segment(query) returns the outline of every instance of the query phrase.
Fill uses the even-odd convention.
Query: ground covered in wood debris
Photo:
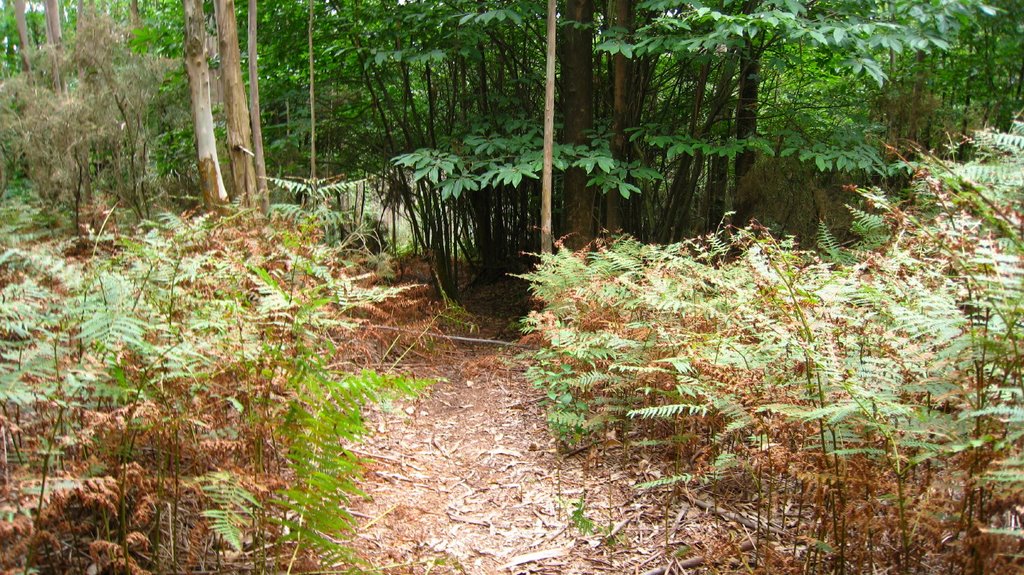
[[[405,355],[415,357],[397,368],[414,371],[417,377],[435,377],[438,382],[414,401],[378,406],[367,414],[376,433],[357,449],[370,460],[361,486],[367,496],[351,505],[360,524],[354,545],[374,570],[384,573],[661,573],[667,564],[666,549],[683,550],[691,566],[704,563],[702,546],[714,541],[714,554],[727,561],[749,546],[742,525],[693,504],[681,496],[666,504],[666,493],[637,490],[636,483],[661,477],[663,472],[638,449],[627,454],[615,440],[569,448],[559,444],[546,425],[544,394],[526,382],[523,347],[435,338],[418,329],[409,329],[419,340],[418,350]],[[508,335],[509,314],[523,297],[523,285],[508,281],[468,295],[466,321],[480,329],[471,335],[482,340]]]

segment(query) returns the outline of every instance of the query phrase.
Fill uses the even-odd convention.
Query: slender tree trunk
[[[131,0],[129,4],[131,23],[133,28],[138,28],[142,26],[142,21],[139,6],[138,0]]]
[[[76,36],[80,38],[85,23],[87,19],[86,13],[86,9],[84,0],[77,0],[76,5]],[[79,78],[84,77],[83,65],[80,62],[77,66],[77,70]]]
[[[1020,100],[1022,95],[1022,90],[1024,90],[1024,59],[1022,59],[1021,67],[1018,73],[1017,86],[1015,96],[1016,100]]]
[[[684,195],[688,193],[692,170],[700,162],[694,162],[695,152],[682,157],[679,161],[679,166],[669,187],[667,204],[656,227],[656,233],[659,240],[666,243],[677,239],[681,233],[688,211],[683,207],[686,202]],[[703,125],[699,123],[712,64],[709,60],[703,65],[696,84],[688,131],[692,138],[701,138],[705,132],[704,126],[712,126],[717,114],[713,111],[709,113],[707,123]],[[724,98],[726,89],[725,72],[722,72],[714,98]],[[728,75],[732,73],[730,67]]]
[[[757,109],[760,78],[760,59],[749,42],[741,59],[736,116],[736,138],[741,139],[748,139],[756,136],[758,119]],[[736,199],[735,212],[735,222],[740,225],[745,225],[750,218],[754,216],[760,199],[760,190],[751,185],[745,185],[743,198],[739,198],[735,191],[754,164],[756,157],[755,151],[747,147],[736,156],[733,188]]]
[[[27,25],[26,14],[26,0],[15,0],[14,4],[16,25],[19,37],[19,51],[23,70],[26,74],[31,72],[31,66],[29,58],[29,48],[30,44]]]
[[[757,135],[760,76],[760,65],[761,49],[756,48],[752,38],[748,38],[739,50],[739,63],[738,94],[735,113],[735,134],[737,139],[750,139]],[[742,181],[753,166],[756,159],[756,152],[747,145],[736,157],[734,163],[734,175],[731,188],[735,213],[733,221],[739,225],[745,225],[754,214],[762,192],[757,186],[749,185],[743,186],[743,194],[738,194]],[[751,15],[762,0],[747,0],[742,9],[743,14]]]
[[[308,5],[308,56],[309,78],[310,134],[310,181],[314,183],[317,177],[316,138],[315,92],[314,53],[313,31],[314,29],[314,0],[309,0]]]
[[[54,90],[58,93],[63,94],[64,88],[60,67],[61,54],[63,49],[62,40],[62,32],[60,10],[58,0],[45,0],[44,4],[47,41],[50,47],[51,51],[53,82]]]
[[[709,174],[707,180],[707,199],[706,224],[703,233],[710,233],[716,230],[725,217],[725,203],[727,191],[728,173],[728,157],[716,155],[710,159]]]
[[[224,185],[217,154],[210,94],[210,80],[206,49],[206,20],[203,11],[203,0],[183,0],[185,20],[185,63],[189,81],[193,121],[195,131],[198,169],[203,202],[207,209],[221,210],[229,201]]]
[[[755,137],[757,132],[758,114],[757,110],[760,76],[760,57],[753,53],[753,48],[748,46],[741,63],[741,70],[739,80],[739,96],[736,113],[736,135],[738,139],[745,139]],[[755,151],[747,147],[736,156],[735,171],[735,178],[737,182],[743,178],[753,165],[755,158]]]
[[[257,0],[248,0],[248,69],[250,88],[250,106],[254,159],[256,175],[256,184],[261,212],[266,216],[269,212],[269,193],[264,152],[261,117],[258,74],[257,9]]]
[[[553,250],[552,231],[552,189],[555,88],[556,32],[557,5],[556,0],[548,0],[547,8],[545,96],[543,149],[543,162],[541,200],[541,252],[550,254]]]
[[[613,117],[611,151],[614,158],[621,162],[628,162],[628,143],[625,133],[627,126],[627,117],[629,105],[629,92],[631,65],[630,59],[620,52],[613,57]],[[622,196],[614,191],[606,194],[606,215],[605,226],[608,231],[615,232],[622,228],[621,207]],[[613,25],[628,31],[632,30],[632,0],[616,0]]]
[[[584,145],[588,143],[588,132],[593,126],[593,0],[566,0],[566,18],[570,23],[565,32],[563,67],[565,112],[564,117],[564,139],[567,144]],[[564,179],[564,190],[566,210],[566,231],[569,235],[566,244],[573,249],[581,249],[594,238],[594,205],[596,198],[595,190],[587,185],[588,176],[582,168],[575,167],[567,170]]]
[[[240,65],[240,54],[234,0],[216,0],[218,37],[221,60],[221,77],[223,85],[227,123],[227,139],[232,178],[232,199],[239,200],[244,207],[252,207],[257,199],[255,167],[253,162],[252,139],[250,117]]]
[[[925,94],[927,75],[927,69],[925,65],[926,59],[926,55],[924,51],[918,50],[915,56],[915,77],[912,92],[912,110],[908,122],[908,139],[914,144],[921,146],[925,149],[929,148],[927,141],[923,141],[921,131],[921,116],[925,115],[923,111],[924,107],[923,102]]]

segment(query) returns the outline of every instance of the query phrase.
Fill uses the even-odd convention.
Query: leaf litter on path
[[[352,545],[367,562],[371,574],[462,574],[479,575],[645,573],[675,560],[674,550],[681,550],[680,558],[716,539],[724,549],[743,535],[711,514],[678,514],[682,500],[671,502],[664,491],[638,491],[635,485],[664,475],[641,449],[624,453],[620,442],[594,443],[564,453],[547,427],[543,394],[525,380],[526,362],[514,348],[449,342],[410,356],[395,369],[412,371],[416,377],[434,378],[438,381],[414,401],[398,406],[375,406],[367,410],[368,426],[379,431],[356,449],[369,460],[361,487],[366,497],[350,502],[350,509],[362,520]],[[484,332],[507,334],[508,318],[486,318]],[[489,296],[490,301],[509,301],[506,297]]]

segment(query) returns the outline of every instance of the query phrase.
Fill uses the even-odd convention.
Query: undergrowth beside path
[[[803,252],[757,228],[666,246],[649,246],[625,238],[585,254],[564,251],[545,257],[537,270],[525,276],[546,307],[527,321],[545,342],[528,377],[548,395],[548,421],[567,445],[612,444],[664,462],[662,476],[639,486],[664,491],[672,509],[704,503],[704,508],[742,507],[752,565],[760,572],[841,573],[895,572],[1006,573],[1024,570],[1024,357],[1020,340],[1024,307],[1024,241],[1020,169],[1024,162],[1024,127],[1017,134],[980,134],[977,163],[923,169],[909,195],[899,202],[862,190],[869,210],[853,209],[855,239],[843,244],[822,227],[820,252]],[[675,565],[679,548],[666,541],[667,572]]]
[[[351,254],[324,245],[325,222],[297,208],[286,218],[165,216],[135,232],[68,239],[49,236],[46,214],[24,198],[0,204],[0,568],[13,573],[529,573],[678,573],[687,570],[767,573],[1006,573],[1024,571],[1024,364],[1019,337],[1024,311],[1024,222],[1021,213],[1024,124],[1014,134],[979,134],[975,162],[922,169],[908,194],[896,200],[862,189],[863,208],[851,209],[854,237],[842,242],[822,225],[818,252],[802,251],[756,227],[667,246],[644,245],[624,237],[586,253],[558,252],[525,276],[540,308],[524,320],[531,335],[513,346],[489,339],[510,330],[509,317],[486,317],[467,306],[421,299],[428,287],[386,287],[353,264]],[[501,287],[478,292],[485,308],[515,310],[526,303]],[[428,391],[424,380],[397,374],[407,369],[438,380]],[[384,270],[386,257],[367,263]]]
[[[7,201],[0,212],[6,245],[0,255],[0,507],[0,569],[44,573],[146,573],[304,570],[357,563],[343,543],[352,521],[343,506],[357,491],[360,461],[347,447],[365,433],[360,410],[366,403],[412,393],[422,381],[370,371],[375,353],[370,343],[351,337],[360,317],[372,317],[378,304],[401,290],[376,286],[337,251],[318,243],[316,226],[245,218],[182,218],[167,216],[135,236],[95,236],[88,241],[47,238],[40,225],[42,211]]]

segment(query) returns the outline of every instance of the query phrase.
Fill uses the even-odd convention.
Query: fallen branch
[[[738,523],[755,531],[759,530],[763,527],[773,534],[780,536],[785,535],[781,530],[768,524],[759,524],[759,522],[741,515],[720,509],[715,503],[706,501],[687,495],[687,497],[692,504],[700,509],[714,513],[725,519]]]
[[[647,571],[642,575],[670,575],[677,569],[692,569],[704,565],[707,561],[706,556],[699,556],[677,563],[670,563],[664,566]],[[739,548],[739,552],[746,552],[754,550],[755,546],[753,542],[749,541],[745,541]]]
[[[488,528],[492,527],[492,523],[455,514],[449,511],[447,514],[451,520],[469,524]]]
[[[508,562],[500,567],[499,570],[509,569],[522,564],[535,562],[564,555],[569,551],[564,548],[554,548],[552,549],[544,550],[517,556],[513,558]]]
[[[520,348],[525,349],[538,349],[535,347],[502,340],[479,338],[474,338],[459,336],[454,336],[436,333],[423,332],[396,327],[372,324],[362,324],[363,327],[396,332],[427,337],[439,338],[451,341],[475,344],[485,344]]]
[[[606,537],[606,539],[611,539],[615,537],[633,518],[633,516],[629,516],[615,524],[611,530]]]

